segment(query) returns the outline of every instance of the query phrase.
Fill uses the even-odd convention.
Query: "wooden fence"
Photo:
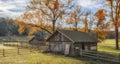
[[[105,53],[96,52],[90,51],[81,50],[80,52],[80,56],[82,56],[92,58],[98,60],[109,61],[107,62],[118,63],[119,64],[120,62],[120,54],[116,55],[109,54]]]
[[[22,52],[22,48],[18,48],[16,49],[0,49],[0,56],[7,57],[5,56],[12,55],[20,55]]]
[[[21,44],[17,43],[19,44],[7,43],[3,43],[4,46],[6,46],[19,47],[24,49],[28,49],[32,52],[33,51],[45,52],[44,51],[48,50],[48,46],[46,45],[42,45],[44,46],[40,45],[42,46],[38,45],[33,45],[25,44]]]

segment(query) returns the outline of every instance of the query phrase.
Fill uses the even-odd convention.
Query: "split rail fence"
[[[116,63],[120,64],[120,54],[116,55],[105,53],[97,52],[89,51],[81,50],[80,52],[80,56],[92,58],[98,60],[108,61],[109,62]]]
[[[14,55],[18,55],[22,54],[22,48],[18,48],[16,49],[0,49],[0,56],[7,57],[5,56]]]

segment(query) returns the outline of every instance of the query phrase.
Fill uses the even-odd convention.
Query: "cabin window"
[[[95,46],[91,46],[91,50],[96,50],[98,48]]]
[[[79,47],[75,47],[75,49],[79,49]]]
[[[88,46],[85,46],[85,50],[88,51]]]

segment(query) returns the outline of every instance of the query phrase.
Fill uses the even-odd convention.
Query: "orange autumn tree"
[[[113,25],[115,29],[115,33],[116,35],[115,38],[116,36],[115,42],[116,40],[116,49],[119,49],[118,37],[119,33],[118,32],[119,30],[118,29],[120,25],[120,0],[106,0],[107,2],[107,4],[110,9],[110,15],[109,15],[111,19]]]
[[[53,33],[56,29],[57,25],[56,26],[57,21],[58,21],[64,17],[61,17],[65,14],[64,10],[65,12],[66,8],[68,8],[68,7],[64,5],[68,5],[71,1],[71,0],[66,1],[68,0],[65,1],[67,2],[63,2],[63,0],[31,0],[29,5],[28,5],[27,9],[25,13],[26,13],[26,17],[28,13],[29,14],[32,14],[30,16],[37,16],[35,18],[37,19],[42,22],[49,23],[47,24],[52,25],[52,28],[51,29]],[[33,19],[34,19],[34,18],[30,18]],[[31,12],[32,10],[32,13]]]
[[[30,32],[27,34],[31,35],[37,32],[38,31],[44,30],[45,31],[51,34],[52,34],[51,27],[50,25],[44,25],[46,24],[40,25],[29,23],[24,22],[19,19],[15,19],[17,20],[14,20],[15,25],[16,25],[20,28],[18,30],[21,35],[26,29]]]
[[[21,35],[23,33],[26,28],[26,24],[23,22],[17,21],[19,20],[14,20],[14,24],[18,26],[19,27],[18,31]]]
[[[97,20],[96,19],[97,23],[96,21],[96,26],[94,30],[97,34],[97,36],[100,40],[104,40],[107,36],[105,33],[106,28],[109,26],[109,22],[105,22],[106,16],[106,11],[104,9],[100,9],[96,12],[95,16]]]
[[[67,3],[62,3],[62,0],[31,0],[29,4],[26,9],[25,13],[22,15],[21,16],[19,19],[16,19],[17,22],[16,21],[16,25],[17,23],[21,31],[22,33],[23,29],[21,28],[29,29],[29,32],[31,28],[31,31],[33,26],[34,28],[38,27],[39,29],[40,30],[44,30],[51,34],[56,30],[56,27],[59,27],[55,24],[63,18],[62,16],[66,13],[63,12],[68,8],[70,7],[64,5],[70,5],[68,4],[72,1],[70,0],[68,0]],[[23,27],[22,26],[18,24],[20,24],[22,23],[26,23],[22,25],[27,25]],[[34,32],[36,31],[34,30],[32,31]]]

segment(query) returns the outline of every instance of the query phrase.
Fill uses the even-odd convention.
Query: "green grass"
[[[98,63],[99,64],[105,64],[99,61],[97,62],[93,60],[85,58],[78,58],[68,57],[61,55],[48,54],[44,54],[37,51],[30,52],[30,50],[26,49],[21,49],[23,50],[19,53],[22,55],[17,55],[17,52],[8,50],[13,54],[6,54],[5,57],[1,56],[0,57],[0,64],[94,64]],[[8,49],[9,47],[8,48],[6,47],[4,48]],[[3,48],[2,46],[1,50]]]
[[[113,39],[108,39],[102,42],[98,43],[98,51],[103,52],[109,53],[112,54],[120,54],[120,50],[116,50],[115,47],[115,40]],[[120,44],[119,42],[119,46],[120,48]]]
[[[36,52],[29,53],[31,52],[24,50],[23,51],[21,55],[16,55],[16,54],[15,52],[15,56],[11,55],[7,55],[6,57],[1,57],[0,60],[0,64],[86,64],[95,63],[95,61],[92,61],[88,60],[90,61],[75,58],[70,57],[66,57],[61,55],[45,54]]]

